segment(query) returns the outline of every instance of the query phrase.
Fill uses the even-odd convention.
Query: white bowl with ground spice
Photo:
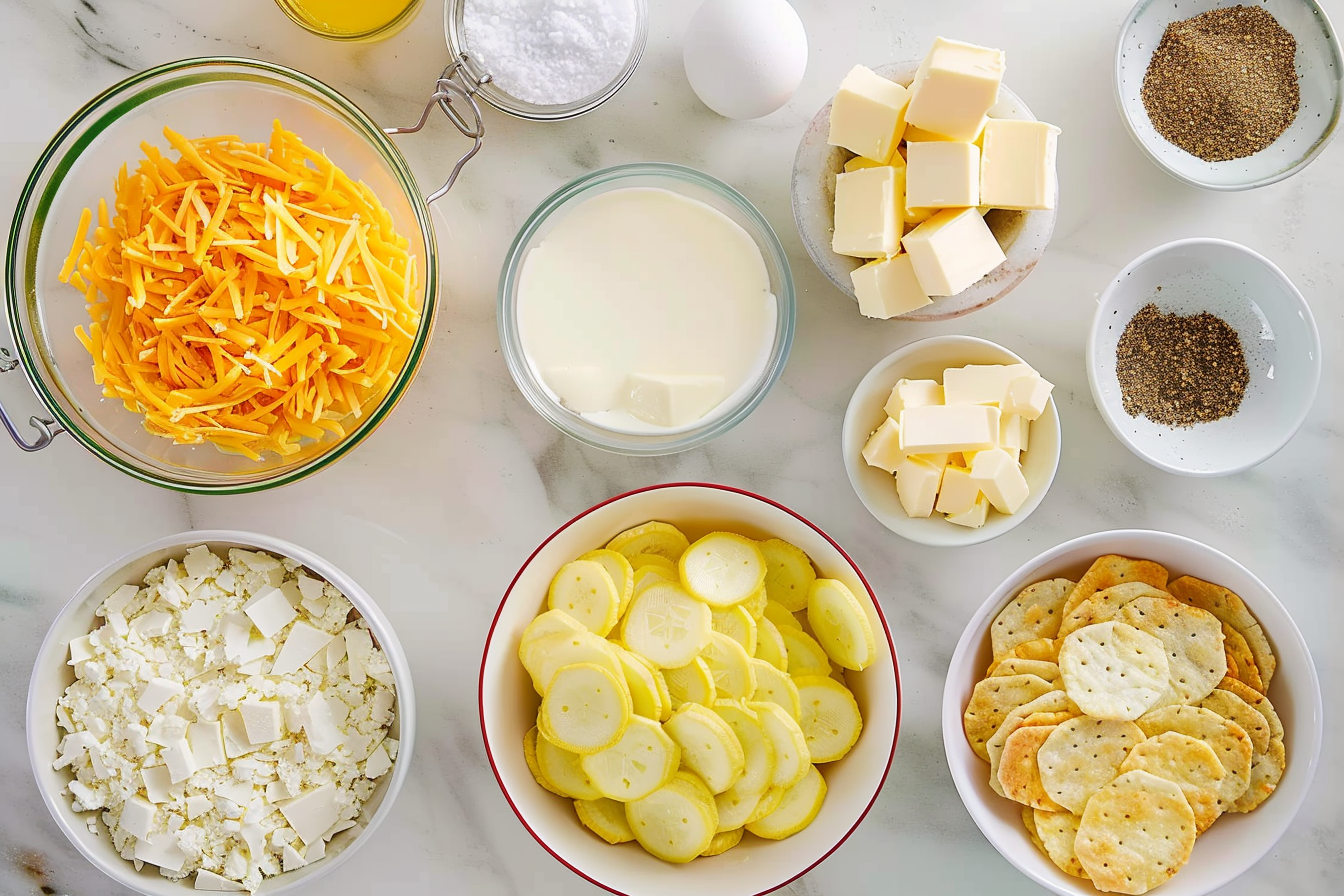
[[[1103,293],[1093,321],[1087,362],[1088,378],[1098,410],[1117,438],[1139,457],[1172,474],[1209,477],[1234,474],[1256,466],[1282,449],[1300,428],[1312,406],[1321,377],[1321,343],[1313,315],[1302,294],[1276,265],[1256,252],[1230,241],[1200,238],[1171,242],[1145,253],[1121,271]]]
[[[1344,52],[1326,13],[1315,0],[1268,0],[1255,4],[1230,0],[1142,0],[1131,10],[1121,30],[1115,57],[1115,93],[1122,117],[1134,141],[1159,167],[1182,182],[1219,192],[1245,190],[1274,183],[1299,171],[1320,154],[1335,133],[1344,103]]]

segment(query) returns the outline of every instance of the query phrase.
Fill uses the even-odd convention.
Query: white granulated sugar
[[[628,57],[635,40],[636,9],[634,0],[466,0],[463,13],[466,50],[491,74],[499,88],[521,100],[542,106],[575,102],[601,90],[617,76]]]

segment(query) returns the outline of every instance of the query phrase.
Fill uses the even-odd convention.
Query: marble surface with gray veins
[[[692,95],[681,69],[680,38],[695,2],[652,0],[649,50],[626,89],[596,113],[567,124],[527,124],[489,113],[487,146],[435,212],[442,262],[439,325],[425,363],[400,407],[368,442],[328,471],[282,490],[244,497],[187,498],[131,481],[65,438],[31,457],[0,440],[0,894],[123,894],[66,843],[38,797],[25,752],[22,714],[31,662],[51,618],[91,571],[152,538],[190,528],[247,528],[289,539],[337,561],[379,601],[406,646],[419,692],[420,734],[411,775],[390,819],[321,892],[365,895],[393,883],[453,894],[596,894],[530,839],[499,793],[481,746],[475,701],[479,655],[494,608],[518,565],[555,526],[594,503],[633,487],[668,480],[712,480],[753,490],[787,504],[828,530],[874,581],[898,646],[906,705],[894,769],[869,818],[829,860],[783,893],[882,896],[898,892],[1027,894],[1036,891],[979,834],[954,790],[944,759],[939,709],[946,666],[966,620],[1002,578],[1038,552],[1080,534],[1116,527],[1152,527],[1195,537],[1234,556],[1268,582],[1295,616],[1316,658],[1327,708],[1324,761],[1296,821],[1258,865],[1223,894],[1331,893],[1344,876],[1343,719],[1341,492],[1344,327],[1339,212],[1344,196],[1344,140],[1294,179],[1246,194],[1215,194],[1183,186],[1154,168],[1126,136],[1112,97],[1112,49],[1130,0],[917,3],[912,0],[794,0],[810,36],[810,63],[800,91],[784,109],[758,122],[736,123],[714,116]],[[664,459],[627,459],[586,449],[556,432],[529,408],[512,383],[497,347],[494,294],[502,259],[517,228],[540,199],[569,179],[604,165],[653,159],[694,165],[738,187],[772,220],[789,252],[798,287],[798,333],[784,378],[750,418],[707,448]],[[1006,300],[964,319],[930,325],[865,321],[804,255],[791,216],[787,184],[800,132],[851,66],[919,57],[937,34],[1004,47],[1012,85],[1040,117],[1060,125],[1061,211],[1053,241],[1037,270]],[[1181,479],[1150,468],[1111,437],[1086,387],[1084,345],[1096,298],[1117,270],[1138,254],[1171,239],[1200,235],[1238,240],[1271,257],[1308,296],[1321,328],[1326,361],[1321,393],[1302,431],[1280,454],[1248,473],[1220,480]],[[881,528],[854,497],[841,466],[839,426],[850,392],[870,366],[904,342],[943,332],[980,335],[1014,348],[1055,384],[1066,449],[1054,487],[1028,522],[989,544],[958,550],[916,547]],[[242,54],[306,70],[346,94],[384,125],[413,122],[446,60],[441,0],[428,0],[412,25],[392,40],[363,47],[330,44],[297,29],[269,0],[0,0],[0,208],[12,209],[25,176],[47,139],[81,103],[132,72],[180,57]],[[398,142],[427,191],[440,183],[463,143],[444,121]],[[0,398],[25,418],[38,407],[18,374],[0,378]]]

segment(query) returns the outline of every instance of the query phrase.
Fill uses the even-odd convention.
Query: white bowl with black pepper
[[[1344,102],[1344,53],[1330,20],[1316,0],[1266,0],[1250,7],[1248,50],[1234,60],[1221,41],[1208,39],[1209,22],[1182,25],[1159,51],[1170,26],[1216,10],[1245,5],[1245,0],[1139,0],[1125,19],[1116,48],[1114,78],[1116,101],[1127,129],[1137,145],[1161,170],[1190,185],[1216,191],[1246,190],[1278,182],[1303,169],[1323,151],[1338,127]],[[1218,65],[1238,64],[1209,83],[1178,63],[1190,53]],[[1285,73],[1271,58],[1284,30],[1294,39],[1293,71]],[[1197,106],[1190,120],[1184,117],[1186,92],[1211,97],[1206,107],[1217,112],[1201,119]],[[1167,96],[1180,96],[1183,114],[1162,120],[1160,80],[1169,85]],[[1247,96],[1243,104],[1253,112],[1238,122],[1227,118],[1225,96],[1236,102],[1239,89]],[[1154,68],[1153,98],[1156,115],[1151,115],[1143,95],[1149,68]],[[1222,129],[1242,136],[1217,139],[1211,132]],[[1166,131],[1196,152],[1190,152],[1163,136]],[[1245,71],[1247,80],[1238,86],[1236,68]],[[1266,12],[1279,24],[1276,28],[1263,17]],[[1276,113],[1273,108],[1280,102],[1288,112]],[[1225,21],[1214,28],[1240,27]],[[1199,43],[1213,43],[1213,52]]]
[[[1136,455],[1160,469],[1180,475],[1208,477],[1236,474],[1260,464],[1283,448],[1303,424],[1313,404],[1321,376],[1321,344],[1316,324],[1304,296],[1275,264],[1248,248],[1225,240],[1200,238],[1170,242],[1141,255],[1120,272],[1102,294],[1091,328],[1087,358],[1088,380],[1099,412],[1117,438]],[[1174,348],[1197,324],[1201,326],[1189,352]],[[1189,318],[1206,313],[1226,325],[1206,318],[1194,323]],[[1139,316],[1149,304],[1156,307]]]

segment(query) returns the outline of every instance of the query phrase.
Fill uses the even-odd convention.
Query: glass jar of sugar
[[[472,93],[500,111],[518,118],[536,121],[568,120],[595,109],[613,96],[633,74],[645,47],[648,30],[647,0],[448,0],[445,7],[445,30],[449,50],[457,65],[457,75]]]

